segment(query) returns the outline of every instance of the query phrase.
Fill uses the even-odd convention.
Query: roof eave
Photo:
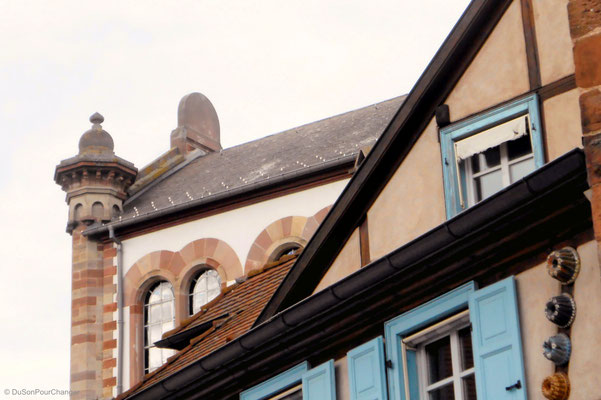
[[[266,180],[236,188],[198,199],[121,221],[117,221],[89,228],[82,233],[86,236],[96,238],[108,235],[109,226],[112,226],[116,233],[125,229],[134,230],[139,226],[145,226],[157,223],[164,219],[176,219],[183,213],[198,209],[204,209],[210,206],[221,206],[236,198],[248,198],[290,183],[296,183],[304,179],[310,179],[314,177],[317,181],[323,175],[329,173],[351,173],[359,153],[353,153],[321,164],[274,177]]]
[[[269,363],[272,371],[288,362],[295,362],[308,351],[302,344],[308,340],[318,345],[334,334],[341,335],[357,329],[356,323],[345,323],[341,316],[357,318],[388,318],[388,316],[372,312],[369,307],[392,307],[384,296],[396,295],[397,301],[415,301],[415,299],[399,299],[398,290],[409,282],[422,282],[413,278],[431,274],[433,265],[452,259],[455,268],[478,269],[472,253],[462,250],[472,245],[498,258],[499,237],[482,233],[497,230],[496,235],[503,235],[503,230],[516,230],[511,243],[522,245],[524,238],[534,241],[544,240],[544,245],[548,244],[548,235],[554,240],[565,239],[550,233],[549,226],[557,220],[546,220],[539,215],[549,210],[555,211],[553,218],[566,218],[580,230],[590,228],[591,221],[573,217],[573,212],[590,214],[590,207],[582,192],[588,188],[583,151],[577,149],[548,164],[520,181],[365,267],[325,289],[284,310],[235,340],[147,388],[128,397],[129,399],[180,398],[202,398],[221,385],[245,385],[241,383],[232,383],[250,371],[255,371]],[[465,276],[455,274],[447,274],[445,279],[454,284],[461,284]],[[520,224],[525,215],[532,226]],[[336,324],[336,331],[324,328]],[[422,292],[413,296],[423,296]]]

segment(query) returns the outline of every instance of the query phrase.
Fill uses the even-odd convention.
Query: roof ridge
[[[323,122],[329,120],[347,115],[358,111],[367,109],[372,107],[376,107],[385,103],[391,102],[402,98],[407,97],[408,94],[402,94],[404,95],[397,96],[378,102],[356,108],[330,116],[326,117],[299,125],[280,131],[246,142],[235,145],[221,150],[221,153],[224,153],[228,151],[251,143],[255,143],[260,141],[271,137],[300,129],[314,124],[318,124]]]

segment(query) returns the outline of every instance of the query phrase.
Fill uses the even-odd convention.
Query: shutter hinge
[[[385,362],[386,367],[390,369],[394,368],[393,367],[393,362],[391,360],[387,359]]]

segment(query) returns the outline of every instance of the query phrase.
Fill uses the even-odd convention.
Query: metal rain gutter
[[[396,274],[414,265],[417,261],[442,251],[473,232],[513,210],[519,205],[544,196],[566,181],[581,180],[583,185],[587,186],[583,150],[575,149],[541,168],[482,202],[433,229],[421,236],[321,291],[284,310],[240,337],[171,375],[139,392],[124,398],[131,399],[152,399],[165,398],[175,394],[180,389],[185,387],[211,373],[221,369],[228,370],[227,365],[268,343],[281,343],[285,333],[297,330],[310,320],[326,318],[330,309],[342,303],[362,298],[362,293],[369,292],[372,288],[390,278],[391,274]],[[226,376],[210,387],[216,387],[237,378],[236,373],[244,375],[245,371],[229,371]],[[300,346],[307,341],[316,340],[315,335],[327,335],[321,331],[310,337],[304,337],[294,344]],[[272,357],[260,360],[261,365],[272,362]],[[193,398],[202,397],[205,390],[196,393]]]
[[[298,180],[299,178],[309,176],[329,170],[335,170],[347,165],[353,166],[359,153],[353,153],[324,163],[288,173],[279,175],[273,178],[225,191],[206,197],[179,204],[153,212],[134,217],[121,221],[112,222],[98,226],[92,226],[84,231],[83,235],[89,237],[105,234],[109,231],[109,227],[116,230],[153,220],[161,217],[204,205],[219,202],[225,199],[246,193],[259,190],[273,186],[277,186],[285,182]]]

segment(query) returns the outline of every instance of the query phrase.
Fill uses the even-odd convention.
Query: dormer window
[[[449,218],[474,205],[532,172],[544,164],[544,159],[537,97],[532,95],[491,111],[445,127],[440,130],[447,216]]]

